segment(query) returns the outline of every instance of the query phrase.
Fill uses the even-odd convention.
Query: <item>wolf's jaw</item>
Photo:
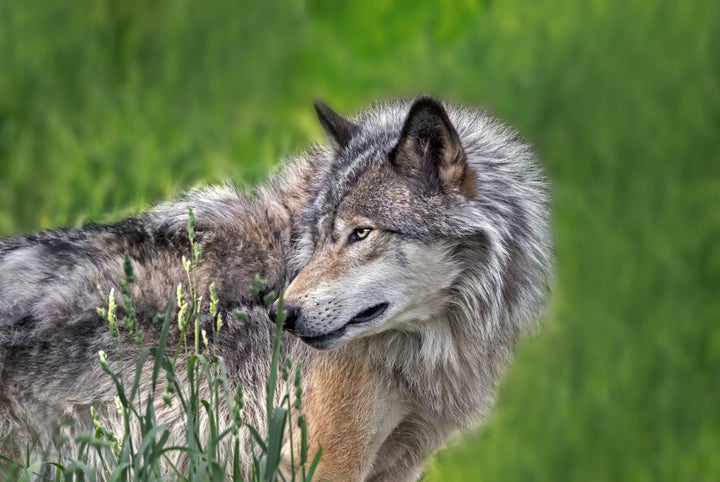
[[[337,341],[345,335],[345,327],[341,328],[328,334],[317,336],[300,336],[300,338],[303,342],[316,349],[321,350],[327,350],[335,347],[336,346],[333,342]]]

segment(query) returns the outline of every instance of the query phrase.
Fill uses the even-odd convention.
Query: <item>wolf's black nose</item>
[[[299,316],[300,312],[300,307],[292,305],[286,303],[283,308],[285,312],[284,329],[291,331],[295,329],[296,320]],[[269,314],[272,320],[276,322],[278,311],[278,301],[275,301],[271,307]]]

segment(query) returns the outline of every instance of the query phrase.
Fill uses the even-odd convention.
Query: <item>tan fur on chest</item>
[[[400,421],[403,415],[399,397],[384,378],[356,356],[344,356],[340,353],[351,350],[340,350],[336,352],[318,353],[306,373],[306,394],[303,401],[304,411],[308,421],[308,439],[310,456],[314,455],[319,446],[323,449],[322,462],[316,474],[316,480],[363,480],[368,476],[374,459],[380,447]],[[299,432],[294,440],[299,440]]]

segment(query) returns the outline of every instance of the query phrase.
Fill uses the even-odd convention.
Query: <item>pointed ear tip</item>
[[[321,100],[320,99],[317,99],[313,100],[313,106],[315,110],[319,112],[324,111],[328,109],[327,105]]]
[[[422,110],[426,110],[437,111],[445,112],[445,108],[441,102],[435,98],[428,94],[417,97],[412,104],[411,108],[411,112],[417,112]]]
[[[426,94],[421,94],[415,99],[418,101],[429,101],[438,102],[438,101],[435,97],[430,94],[424,93]]]

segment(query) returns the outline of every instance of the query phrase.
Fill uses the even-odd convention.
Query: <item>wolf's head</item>
[[[319,118],[333,146],[334,158],[331,168],[318,179],[318,195],[305,211],[302,223],[305,229],[298,240],[298,272],[285,292],[286,328],[314,347],[324,349],[334,348],[353,339],[391,330],[413,331],[431,322],[456,298],[481,296],[476,292],[459,294],[462,273],[473,268],[467,264],[498,264],[488,253],[498,237],[497,222],[478,200],[478,175],[468,161],[467,148],[443,105],[430,97],[421,97],[410,103],[388,104],[367,112],[353,121],[345,119],[321,103],[315,103]],[[485,298],[503,294],[484,293]],[[476,151],[484,146],[470,145]]]

